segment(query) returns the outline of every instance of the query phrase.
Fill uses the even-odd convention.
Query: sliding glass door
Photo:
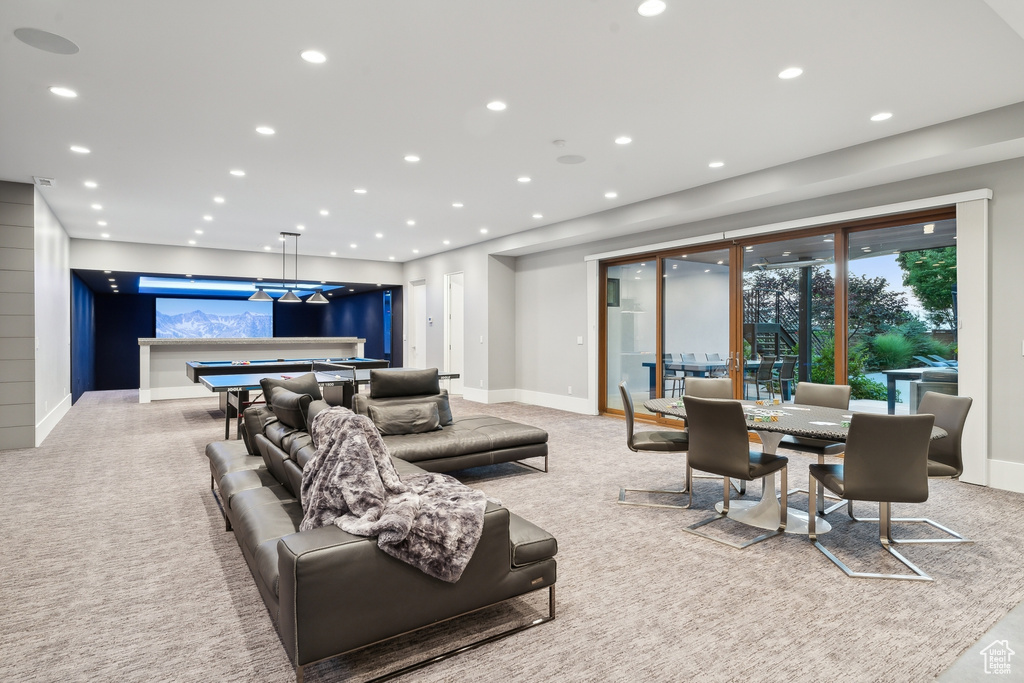
[[[729,377],[731,373],[730,324],[730,271],[729,248],[710,251],[698,251],[673,255],[662,259],[663,318],[662,323],[662,396],[681,396],[686,393],[686,379],[693,377]]]
[[[658,290],[657,259],[649,259],[631,263],[608,266],[605,282],[605,347],[606,351],[605,400],[607,408],[622,411],[622,404],[618,385],[625,381],[637,412],[645,412],[641,402],[658,395],[659,362],[657,355]]]

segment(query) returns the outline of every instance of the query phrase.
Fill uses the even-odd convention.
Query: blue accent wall
[[[94,367],[95,345],[94,296],[91,289],[76,275],[72,273],[71,288],[71,355],[72,403],[76,403],[83,393],[95,389],[95,378]]]
[[[138,337],[155,338],[155,302],[158,295],[94,292],[77,276],[72,276],[72,374],[73,402],[87,390],[139,389],[139,354]],[[281,337],[355,336],[367,339],[363,355],[373,358],[384,358],[384,296],[381,290],[363,294],[339,297],[327,305],[292,304],[274,304],[274,336]],[[402,323],[401,288],[392,288],[392,366],[402,366]]]

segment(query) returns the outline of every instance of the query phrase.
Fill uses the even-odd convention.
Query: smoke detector
[[[53,187],[55,184],[55,179],[51,178],[33,176],[33,180],[35,185],[41,187]]]

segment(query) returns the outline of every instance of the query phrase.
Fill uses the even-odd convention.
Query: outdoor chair
[[[689,508],[693,503],[693,471],[697,470],[721,477],[723,484],[723,512],[684,528],[688,532],[736,548],[744,548],[774,536],[784,533],[787,520],[787,457],[750,450],[745,417],[741,403],[734,400],[708,399],[687,395],[683,399],[686,411],[690,443],[690,449],[687,457],[686,486],[690,494]],[[750,480],[772,476],[781,471],[781,509],[778,529],[741,543],[736,543],[710,535],[700,527],[728,517],[730,505],[731,479]]]
[[[757,399],[761,399],[760,392],[761,387],[764,386],[769,394],[769,398],[774,398],[774,391],[772,385],[774,364],[776,360],[776,356],[762,356],[756,370],[751,373],[745,382],[753,384],[755,388]],[[748,395],[745,389],[744,396]]]
[[[795,380],[795,369],[798,356],[790,355],[782,355],[782,362],[775,380],[779,385],[779,392],[784,400],[791,395],[791,387]]]
[[[663,353],[663,379],[666,384],[671,384],[671,394],[668,394],[669,390],[666,386],[665,395],[674,397],[678,395],[677,392],[681,392],[683,388],[684,374],[681,370],[677,371],[673,369],[669,369],[668,365],[676,363],[671,353]]]
[[[808,514],[808,539],[849,577],[932,581],[930,577],[894,549],[891,531],[891,504],[896,502],[919,503],[928,499],[928,454],[934,415],[898,415],[856,414],[852,416],[843,464],[810,464],[809,477],[843,498],[879,502],[879,540],[883,548],[912,571],[913,575],[855,572],[818,541],[816,531],[817,514]],[[815,507],[817,486],[810,486],[810,511]],[[838,533],[834,525],[831,533]]]

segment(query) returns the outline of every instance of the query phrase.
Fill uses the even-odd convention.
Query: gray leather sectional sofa
[[[211,487],[234,534],[301,682],[303,667],[533,591],[548,589],[548,616],[477,642],[488,642],[554,618],[557,542],[550,534],[501,506],[488,503],[481,541],[459,581],[453,584],[437,580],[379,550],[375,538],[353,536],[334,526],[298,532],[303,513],[299,498],[302,468],[315,452],[305,425],[314,412],[326,406],[314,396],[291,391],[298,385],[269,389],[275,412],[263,404],[244,411],[245,440],[212,442],[206,449],[211,469]],[[546,455],[546,433],[526,425],[471,417],[451,419],[449,424],[418,434],[384,436],[386,444],[418,464],[391,455],[399,474],[422,472],[420,462],[433,471],[455,469],[486,463]],[[376,415],[386,422],[408,410],[418,416],[437,414],[439,423],[447,407],[447,395],[437,389],[436,370],[432,385],[427,375],[411,373],[403,379],[386,377],[378,386],[386,396],[368,396],[359,407],[377,406]],[[433,387],[434,392],[401,396],[396,392]],[[411,670],[438,660],[432,658],[407,668]],[[421,407],[431,401],[439,411]],[[468,649],[461,646],[449,654]]]

